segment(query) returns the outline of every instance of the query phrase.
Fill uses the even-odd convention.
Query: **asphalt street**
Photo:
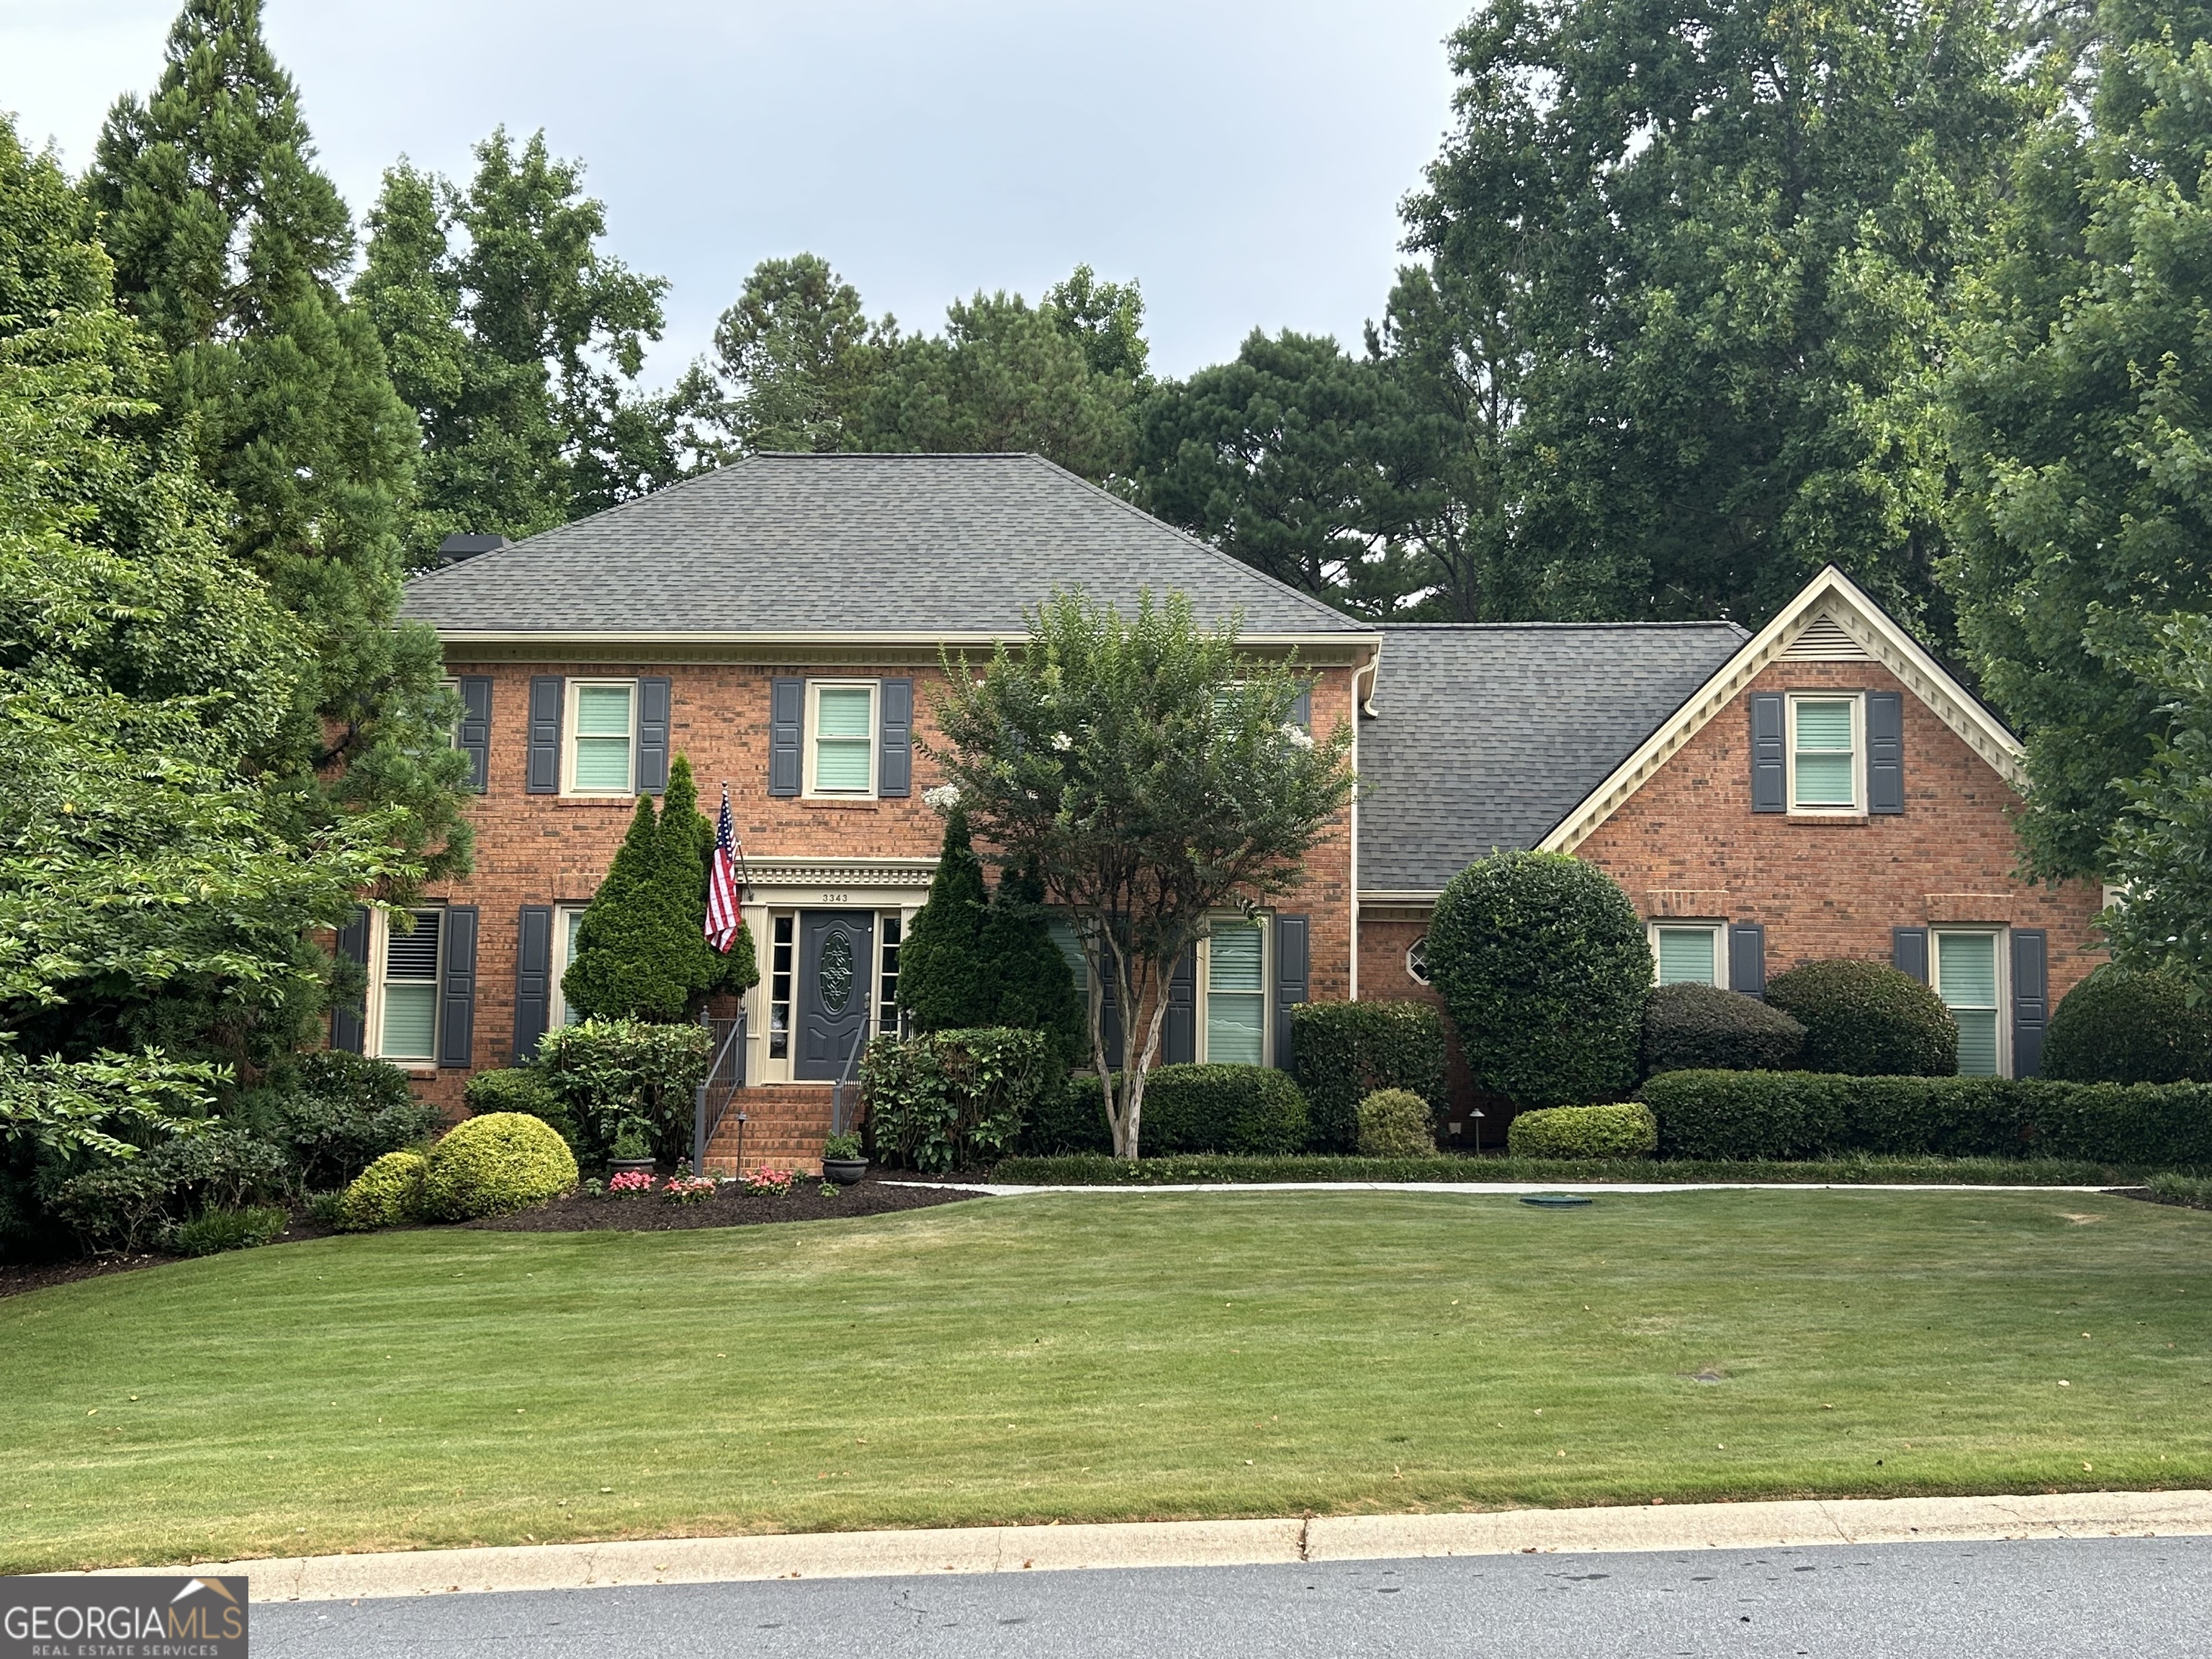
[[[1061,1655],[1141,1659],[1510,1656],[1514,1659],[1661,1659],[1745,1656],[1770,1659],[2200,1659],[2212,1651],[2212,1539],[2109,1539],[1521,1557],[658,1586],[254,1606],[252,1628],[256,1659],[1058,1659]]]

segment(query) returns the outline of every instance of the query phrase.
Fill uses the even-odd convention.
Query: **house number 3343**
[[[817,895],[817,902],[825,905],[842,905],[848,902],[848,895],[842,891],[823,891]]]

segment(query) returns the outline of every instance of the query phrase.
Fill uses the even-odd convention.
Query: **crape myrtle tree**
[[[1000,863],[1029,872],[1073,923],[1089,964],[1091,1056],[1103,1084],[1116,1156],[1139,1156],[1146,1078],[1157,1060],[1174,965],[1224,908],[1251,909],[1295,885],[1304,858],[1352,796],[1349,723],[1318,739],[1292,721],[1304,680],[1290,665],[1256,659],[1241,648],[1237,619],[1200,629],[1186,594],[1156,600],[1148,589],[1130,616],[1076,592],[1056,592],[1030,614],[1028,638],[1018,650],[1001,643],[980,676],[963,658],[945,657],[945,684],[933,695],[941,740],[925,746],[947,781],[927,796],[941,810],[963,809]],[[1120,1053],[1108,1052],[1102,1012],[1107,987],[1122,1014]]]

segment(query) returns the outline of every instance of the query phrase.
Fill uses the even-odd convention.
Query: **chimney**
[[[508,544],[507,538],[500,534],[471,534],[457,533],[445,537],[438,548],[440,567],[454,564],[482,554],[502,548]]]

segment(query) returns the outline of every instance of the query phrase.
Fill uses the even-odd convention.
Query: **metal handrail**
[[[744,1036],[748,1020],[742,1003],[715,1052],[708,1071],[695,1091],[695,1125],[693,1175],[703,1174],[706,1152],[744,1080]],[[711,1034],[719,1023],[710,1016],[702,1015],[702,1021]],[[720,1098],[714,1102],[710,1115],[710,1093],[719,1093]],[[726,1082],[722,1079],[726,1068],[731,1073]]]
[[[833,1138],[846,1133],[844,1118],[845,1092],[850,1081],[855,1062],[869,1040],[869,1026],[866,1018],[857,1030],[842,1072],[833,1089],[831,1133]]]

